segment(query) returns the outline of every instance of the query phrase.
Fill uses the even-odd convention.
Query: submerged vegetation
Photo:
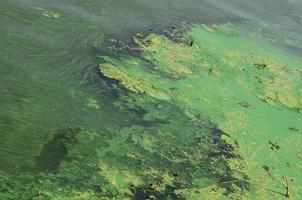
[[[186,199],[190,200],[209,199],[300,199],[302,190],[302,151],[301,147],[302,131],[302,58],[291,55],[284,50],[263,42],[255,42],[253,35],[246,34],[249,24],[191,25],[183,24],[164,35],[155,33],[134,36],[132,44],[113,45],[111,51],[118,51],[119,55],[109,52],[100,55],[99,74],[109,93],[114,96],[110,109],[104,109],[95,98],[87,98],[87,109],[105,111],[105,117],[118,112],[121,118],[119,122],[102,121],[102,129],[95,129],[88,126],[71,127],[54,131],[51,138],[40,147],[40,155],[36,156],[34,163],[34,172],[10,173],[4,171],[0,173],[0,199],[169,199]],[[49,13],[44,14],[49,17]]]

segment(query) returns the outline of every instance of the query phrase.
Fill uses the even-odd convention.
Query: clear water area
[[[154,195],[160,198],[176,198],[169,186],[153,194],[149,189],[131,186],[124,179],[126,171],[121,172],[117,169],[125,167],[131,171],[125,176],[131,179],[133,173],[140,170],[140,158],[129,164],[128,160],[121,152],[126,151],[128,157],[140,157],[134,153],[141,151],[139,155],[149,155],[150,159],[147,164],[151,171],[144,175],[144,180],[133,180],[133,185],[144,185],[141,181],[148,183],[153,182],[150,177],[167,176],[161,185],[168,185],[171,174],[161,174],[157,171],[168,171],[171,166],[164,158],[165,151],[170,151],[173,145],[178,146],[177,153],[184,152],[183,148],[192,141],[182,135],[189,135],[196,127],[183,115],[183,111],[163,102],[151,99],[147,102],[137,102],[133,106],[128,103],[132,98],[138,101],[138,97],[127,96],[125,89],[112,86],[111,81],[101,76],[98,69],[100,51],[110,38],[126,41],[136,32],[147,32],[173,26],[184,20],[199,23],[215,23],[251,20],[270,28],[272,32],[295,39],[296,43],[291,45],[283,44],[278,41],[270,41],[295,54],[301,53],[301,18],[302,6],[299,1],[243,1],[201,1],[193,0],[141,1],[137,0],[129,1],[75,1],[70,0],[60,1],[0,1],[0,145],[1,192],[6,199],[55,198],[49,193],[63,190],[61,198],[74,197],[75,193],[80,198],[87,199],[99,193],[107,195],[109,199],[121,195],[144,199],[148,195]],[[225,156],[230,156],[220,148],[232,148],[218,141],[202,151],[209,151],[206,156],[214,155],[213,148]],[[201,131],[220,136],[219,130],[212,124],[202,119]],[[223,171],[227,178],[227,165],[218,157],[215,164],[218,171]],[[218,177],[208,177],[206,172],[199,181],[205,185],[215,181]],[[184,169],[192,169],[198,166],[180,166],[175,168],[176,174]],[[152,119],[141,119],[149,111]],[[158,129],[173,133],[169,134],[157,133]],[[162,107],[166,108],[159,114],[154,112]],[[124,148],[120,146],[126,138],[128,142]],[[136,135],[135,133],[148,134],[146,138]],[[152,134],[165,141],[161,144]],[[118,183],[110,183],[111,175]],[[209,165],[202,170],[213,170]],[[34,189],[24,187],[33,184]],[[162,145],[167,147],[161,150],[157,150]],[[153,147],[149,140],[158,145]],[[145,145],[136,148],[137,143]],[[96,170],[99,170],[102,175],[98,176]],[[168,122],[175,120],[177,125]],[[151,148],[157,149],[152,154]],[[244,184],[239,186],[245,188]]]

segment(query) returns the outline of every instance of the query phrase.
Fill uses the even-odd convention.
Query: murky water
[[[104,138],[109,138],[123,128],[138,124],[150,127],[157,122],[151,120],[147,122],[141,118],[146,111],[135,108],[123,109],[119,102],[117,89],[108,86],[108,80],[103,79],[98,69],[98,65],[101,61],[99,57],[106,53],[103,49],[109,44],[109,39],[121,40],[126,42],[130,40],[130,36],[140,32],[146,33],[159,31],[165,28],[175,26],[184,21],[192,23],[221,23],[232,22],[236,23],[250,21],[254,22],[268,31],[266,36],[259,36],[260,39],[279,47],[294,55],[302,56],[302,4],[299,0],[253,1],[231,0],[227,1],[193,0],[156,0],[152,1],[142,0],[91,0],[87,1],[71,0],[57,1],[13,0],[9,1],[1,0],[0,6],[0,170],[3,174],[14,175],[23,175],[29,173],[32,177],[39,173],[59,168],[60,164],[67,156],[67,151],[75,136],[69,136],[78,134],[85,139],[80,133],[85,131],[105,134]],[[285,38],[291,42],[285,43],[277,38]],[[172,113],[173,106],[167,105],[167,110]],[[270,33],[279,36],[274,38],[270,38]],[[112,166],[115,166],[114,161],[110,161]],[[11,179],[20,179],[16,176]],[[97,155],[103,154],[97,151]],[[207,127],[208,131],[213,128]],[[113,140],[112,145],[116,145]]]

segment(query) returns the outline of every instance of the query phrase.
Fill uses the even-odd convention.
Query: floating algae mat
[[[302,61],[300,57],[292,55],[283,49],[255,38],[262,30],[249,31],[253,25],[247,24],[194,25],[183,24],[171,31],[136,35],[130,45],[114,40],[111,49],[99,55],[99,75],[107,89],[109,103],[105,104],[107,108],[99,104],[97,97],[85,97],[87,116],[94,118],[91,124],[54,130],[52,136],[43,144],[37,147],[40,153],[33,160],[28,160],[31,170],[21,169],[15,173],[6,170],[0,171],[0,199],[186,199],[190,200],[213,199],[302,199],[302,150],[301,146],[302,132]],[[73,89],[69,95],[82,102],[82,95]],[[102,118],[100,128],[94,128],[98,118]],[[100,109],[104,114],[99,114]]]
[[[249,199],[253,198],[264,199],[301,198],[302,175],[301,170],[302,89],[301,58],[292,56],[267,44],[257,44],[252,38],[240,33],[245,29],[247,25],[235,25],[227,24],[204,26],[196,25],[189,31],[183,34],[183,38],[153,34],[143,36],[139,35],[133,39],[140,50],[140,55],[123,58],[102,57],[104,62],[100,65],[100,70],[103,75],[114,80],[131,93],[133,97],[126,101],[133,106],[139,106],[148,111],[143,117],[147,120],[164,120],[166,125],[156,130],[157,134],[139,134],[143,148],[152,152],[157,152],[154,146],[161,137],[156,135],[160,133],[174,138],[175,144],[169,148],[172,142],[162,144],[159,152],[168,147],[169,151],[157,157],[161,161],[161,156],[172,164],[170,168],[161,164],[162,170],[176,178],[171,176],[173,192],[169,198],[200,199],[219,199],[228,198]],[[175,106],[183,116],[170,117],[170,106]],[[149,110],[154,101],[159,105],[153,110]],[[188,121],[183,124],[178,123],[183,119]],[[160,194],[151,192],[156,198]],[[151,189],[157,191],[153,184]],[[150,192],[150,187],[145,192]],[[160,139],[161,143],[166,140]]]

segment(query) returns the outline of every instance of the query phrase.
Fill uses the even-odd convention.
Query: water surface
[[[196,24],[243,23],[248,22],[256,24],[256,27],[265,31],[253,34],[253,30],[246,31],[246,35],[253,35],[256,41],[262,41],[296,56],[300,56],[302,52],[302,4],[296,0],[279,0],[272,2],[268,0],[241,1],[233,0],[226,1],[192,0],[164,0],[145,1],[141,0],[114,0],[110,1],[100,0],[79,1],[75,0],[53,1],[15,0],[9,1],[1,0],[0,5],[0,146],[0,170],[4,177],[13,175],[12,180],[17,180],[29,173],[30,180],[38,180],[34,176],[58,169],[64,160],[73,161],[72,157],[68,158],[68,151],[80,151],[79,147],[72,150],[72,145],[75,137],[91,142],[86,133],[101,135],[101,141],[117,135],[119,139],[110,141],[114,147],[122,137],[118,131],[134,125],[146,127],[158,126],[163,122],[141,119],[148,110],[130,108],[120,103],[119,94],[126,92],[113,87],[110,82],[99,73],[98,65],[103,61],[98,57],[105,55],[107,47],[112,45],[108,39],[120,40],[127,43],[132,39],[129,37],[141,32],[146,34],[176,27],[184,21]],[[176,112],[175,116],[182,112],[170,105],[166,105],[168,113]],[[210,133],[215,125],[206,124],[205,131]],[[91,154],[92,160],[107,152],[97,152],[97,157]],[[109,166],[115,166],[114,160],[110,162]],[[180,124],[187,124],[183,120]],[[102,170],[107,167],[103,165]]]

